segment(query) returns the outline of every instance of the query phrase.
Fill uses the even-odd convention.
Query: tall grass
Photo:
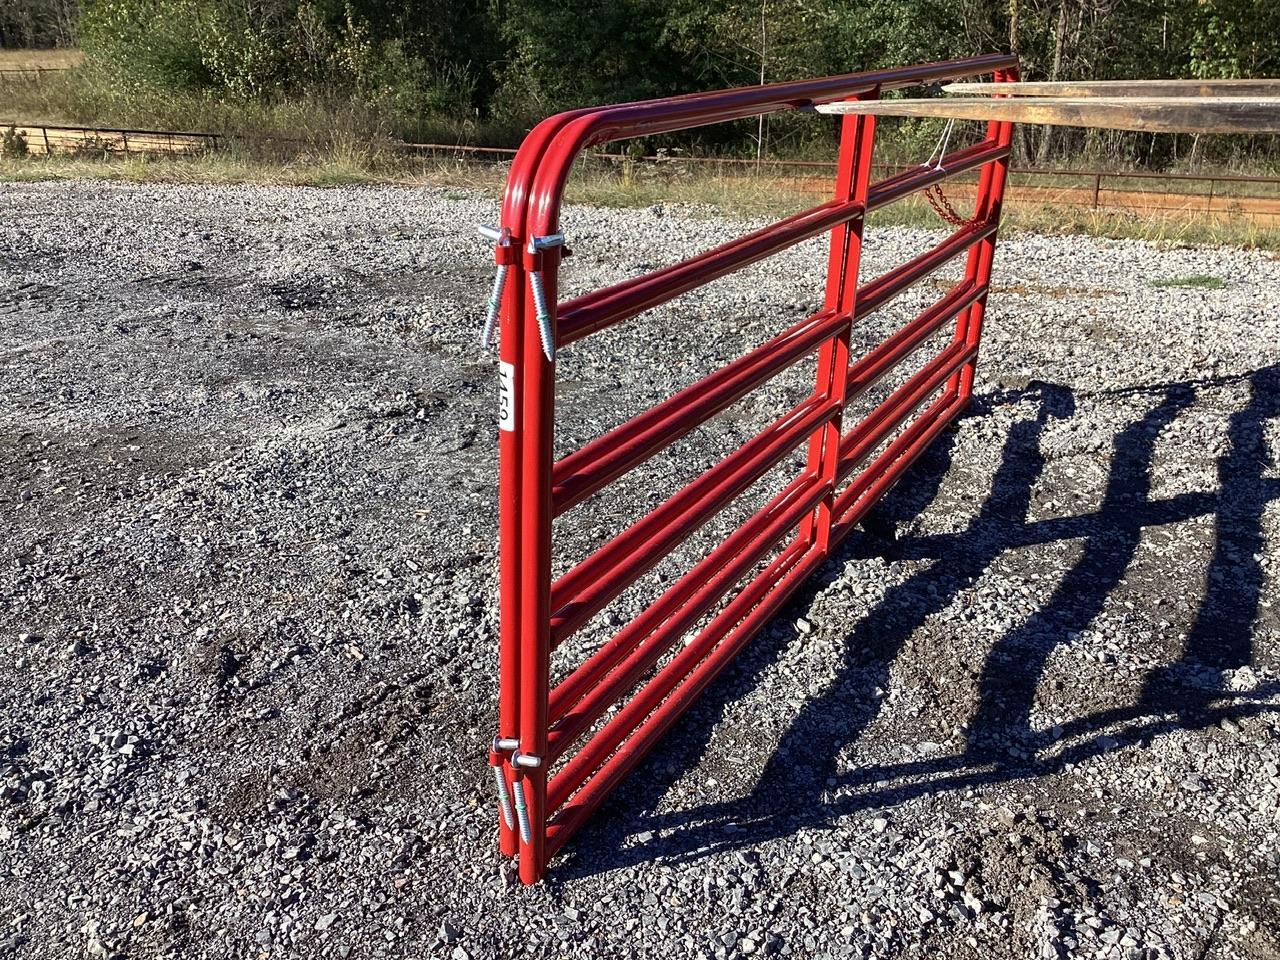
[[[316,93],[301,93],[258,99],[241,99],[190,91],[160,91],[148,87],[124,91],[96,81],[92,64],[39,79],[9,78],[0,81],[0,120],[234,134],[247,141],[292,141],[323,146],[357,139],[388,142],[406,136],[437,142],[468,143],[510,131],[488,129],[468,118],[429,115],[415,118],[408,130],[378,107],[345,98],[328,98]]]

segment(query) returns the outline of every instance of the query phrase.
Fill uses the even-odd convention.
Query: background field
[[[35,68],[50,69],[64,69],[81,65],[84,60],[82,52],[75,49],[0,49],[0,70],[27,69]]]

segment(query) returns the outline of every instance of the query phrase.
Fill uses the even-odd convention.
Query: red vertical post
[[[834,199],[838,201],[854,200],[862,205],[864,213],[832,229],[825,300],[826,309],[840,312],[846,320],[839,332],[821,346],[817,363],[817,381],[815,391],[819,396],[835,398],[843,408],[846,395],[850,354],[850,335],[858,281],[866,203],[870,187],[874,141],[875,116],[845,115],[842,119],[839,156]],[[801,540],[824,553],[829,551],[842,424],[842,417],[838,414],[816,429],[810,439],[807,470],[828,484],[828,493],[801,527]],[[878,89],[859,96],[855,99],[878,99]]]
[[[530,833],[519,845],[519,872],[523,883],[537,883],[545,869],[547,757],[550,639],[550,614],[553,435],[555,364],[544,352],[537,323],[525,322],[523,341],[525,381],[520,395],[522,455],[520,519],[521,530],[519,756],[539,764],[519,767],[514,773],[522,782]],[[520,238],[526,248],[525,271],[540,271],[554,328],[560,247],[528,252],[529,236]],[[531,284],[526,284],[524,317],[533,317],[537,313]],[[531,216],[525,230],[533,230]]]
[[[528,284],[519,252],[520,235],[510,238],[510,253],[500,315],[498,422],[499,426],[499,580],[500,604],[499,651],[499,701],[496,739],[511,742],[519,737],[520,595],[522,436],[522,412],[519,400],[523,379],[524,292]],[[499,844],[502,855],[514,857],[519,847],[515,825],[509,826],[501,812],[499,816]],[[514,772],[506,760],[509,754],[504,750],[494,757],[511,793]],[[522,219],[522,212],[503,206],[502,223],[507,226]]]
[[[966,278],[984,288],[981,295],[960,317],[957,324],[956,337],[977,348],[980,342],[997,237],[997,233],[993,233],[970,249],[966,269]],[[1010,159],[1008,155],[983,166],[975,204],[975,220],[998,224],[1001,214],[1003,195]],[[946,392],[949,396],[957,395],[966,402],[972,394],[977,358],[972,359],[948,381]],[[987,138],[1006,148],[1012,144],[1013,126],[1011,122],[992,121],[988,125]],[[1016,81],[1019,75],[1015,67],[1008,70],[996,71],[994,78],[997,82]]]

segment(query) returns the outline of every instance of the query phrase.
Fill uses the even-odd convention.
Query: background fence
[[[1121,210],[1143,215],[1184,213],[1223,219],[1245,219],[1262,226],[1280,226],[1280,177],[1237,175],[1022,167],[1011,169],[1009,205],[1102,210]],[[13,128],[25,137],[29,153],[38,154],[60,153],[182,155],[217,149],[234,142],[257,143],[262,140],[221,133],[34,124],[0,120],[0,129]],[[647,156],[600,153],[592,155],[589,160],[623,167],[629,165],[679,172],[712,171],[722,176],[769,177],[784,181],[801,192],[826,195],[836,166],[826,161],[689,156],[679,152]],[[410,155],[499,164],[508,160],[517,152],[511,148],[433,143],[399,143],[396,148]],[[948,189],[957,199],[971,199],[977,186],[972,179],[961,178]],[[877,165],[877,172],[892,174],[909,168],[905,165]],[[268,138],[275,143],[302,143],[288,138]]]
[[[25,138],[28,153],[39,155],[59,153],[66,154],[152,154],[183,155],[216,148],[225,138],[221,134],[199,132],[133,129],[63,125],[44,125],[5,120],[0,120],[0,130],[11,130]]]

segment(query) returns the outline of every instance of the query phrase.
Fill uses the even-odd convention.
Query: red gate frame
[[[1000,81],[1018,79],[1015,56],[990,56],[574,111],[547,118],[531,131],[514,159],[506,187],[496,259],[509,270],[501,301],[500,546],[500,683],[498,729],[490,754],[504,803],[499,825],[501,851],[518,857],[521,881],[533,884],[544,875],[548,861],[707,685],[966,405],[972,391],[1012,135],[1012,123],[991,122],[983,142],[949,153],[938,163],[870,183],[875,117],[844,115],[834,199],[679,263],[558,303],[557,276],[563,248],[530,241],[558,234],[563,191],[574,162],[587,146],[836,101],[877,97],[885,90],[988,74]],[[565,346],[829,229],[832,239],[823,309],[671,397],[553,463],[554,364],[540,337],[535,270],[546,292],[542,314],[557,347]],[[552,521],[814,350],[818,351],[816,388],[808,398],[552,583]],[[797,478],[552,689],[549,654],[628,586],[807,439],[808,465]],[[943,180],[981,167],[974,219],[939,245],[868,283],[858,285],[864,214]],[[850,326],[967,249],[965,279],[856,363],[850,359]],[[955,317],[952,341],[849,432],[842,431],[842,410]],[[574,754],[571,747],[793,530],[797,536]],[[841,490],[840,486],[930,397],[934,400]],[[551,765],[568,758],[552,778]]]

